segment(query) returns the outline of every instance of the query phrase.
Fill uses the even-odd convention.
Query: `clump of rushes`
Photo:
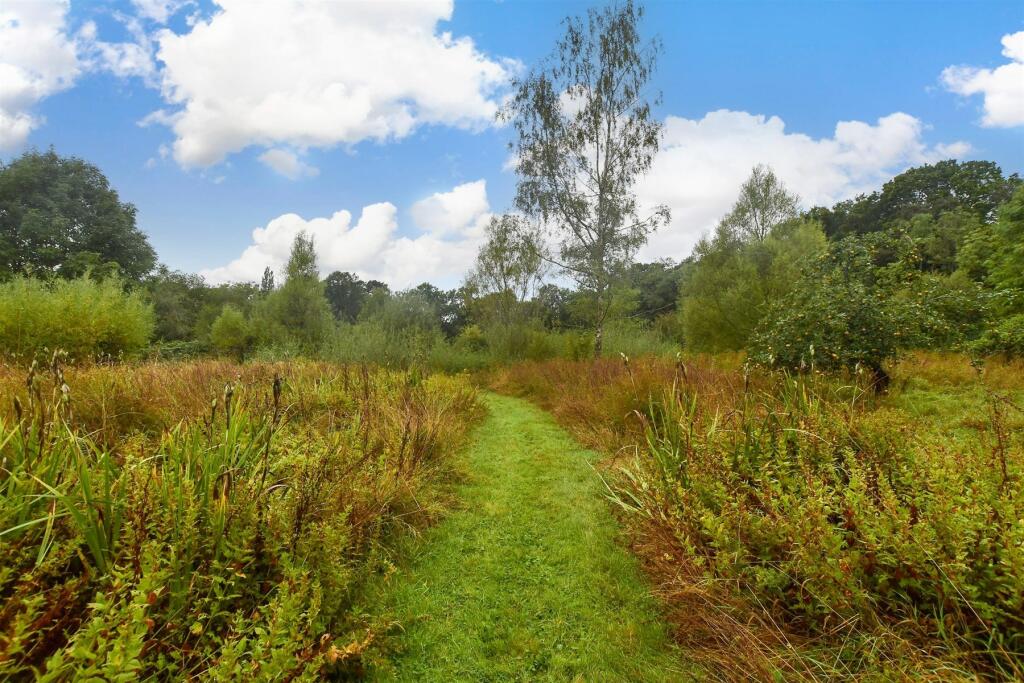
[[[889,680],[911,677],[940,680],[1021,679],[1024,672],[1024,374],[1011,381],[1004,364],[994,360],[972,370],[967,359],[918,354],[895,369],[892,396],[880,397],[867,390],[871,377],[775,374],[723,367],[704,359],[586,364],[551,363],[508,369],[495,379],[504,388],[540,398],[582,437],[614,454],[604,475],[612,498],[632,530],[634,543],[658,581],[688,652],[727,679],[831,680],[852,677]],[[959,384],[932,384],[923,369],[962,367]]]
[[[440,505],[437,493],[446,455],[459,445],[480,409],[475,392],[465,381],[433,375],[415,383],[402,373],[310,363],[236,365],[212,361],[190,363],[69,369],[67,379],[57,358],[47,370],[36,366],[17,382],[13,369],[0,370],[0,391],[8,399],[0,412],[0,679],[35,677],[45,680],[135,678],[237,680],[240,671],[258,680],[316,680],[357,675],[374,655],[376,627],[350,612],[353,590],[370,569],[374,552],[399,528],[427,521]]]

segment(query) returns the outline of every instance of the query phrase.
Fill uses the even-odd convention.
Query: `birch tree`
[[[557,257],[551,259],[591,297],[595,356],[601,356],[605,323],[613,300],[612,287],[652,232],[670,219],[667,207],[657,207],[642,215],[634,192],[637,181],[648,171],[659,146],[662,124],[652,117],[651,107],[661,96],[649,88],[661,47],[657,40],[643,41],[638,30],[643,8],[629,1],[565,20],[565,32],[552,55],[529,74],[514,83],[514,94],[500,116],[511,123],[518,139],[512,143],[519,178],[515,206],[527,216],[538,220],[556,235]]]

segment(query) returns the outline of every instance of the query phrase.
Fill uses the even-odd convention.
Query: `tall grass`
[[[9,368],[0,374],[0,390],[14,398],[0,413],[0,679],[36,676],[44,680],[134,678],[237,680],[242,674],[261,680],[358,675],[371,651],[377,627],[351,612],[353,591],[395,532],[429,519],[438,507],[438,486],[450,450],[458,446],[479,410],[474,391],[458,379],[313,363],[239,365],[211,361],[186,363],[63,369],[56,363],[21,376]]]
[[[660,583],[684,646],[724,679],[930,678],[934,679],[1019,678],[1024,674],[1024,469],[1024,378],[996,360],[977,367],[955,356],[919,355],[906,360],[894,373],[910,394],[877,398],[864,391],[860,378],[756,374],[695,360],[522,365],[495,374],[497,386],[541,399],[583,438],[613,454],[606,475],[610,495],[632,527],[634,543]],[[974,413],[963,421],[949,414],[921,418],[911,409],[921,383],[948,376],[962,364],[968,368],[956,385],[930,385],[933,392],[955,392],[961,411]]]

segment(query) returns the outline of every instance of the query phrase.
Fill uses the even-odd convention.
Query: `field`
[[[1024,468],[1024,365],[993,361],[977,367],[958,355],[913,354],[897,366],[890,394],[878,397],[863,389],[863,378],[747,373],[734,357],[576,363],[524,364],[496,372],[491,381],[503,391],[528,397],[547,408],[582,441],[608,454],[603,475],[635,549],[656,583],[685,652],[719,679],[805,680],[926,678],[936,680],[1021,677],[1024,646],[1024,495],[1020,486]]]
[[[458,377],[308,361],[236,363],[215,360],[69,367],[3,367],[0,448],[4,461],[0,555],[0,674],[7,679],[135,678],[235,680],[241,670],[261,679],[433,678],[686,680],[1001,679],[1020,677],[1024,630],[1024,493],[1024,365],[995,359],[979,365],[953,354],[915,353],[895,365],[889,394],[871,394],[864,378],[748,371],[735,355],[523,363]],[[480,386],[535,402],[570,432],[566,436],[538,411],[510,397],[481,396]]]
[[[57,358],[50,367],[4,368],[0,377],[0,450],[4,462],[0,489],[0,678],[136,680],[140,678],[236,680],[242,671],[258,680],[338,678],[360,673],[363,654],[378,636],[376,626],[352,611],[354,593],[367,576],[386,565],[395,536],[427,524],[442,507],[448,461],[482,412],[475,390],[464,380],[310,362],[236,364],[218,361],[63,369]]]

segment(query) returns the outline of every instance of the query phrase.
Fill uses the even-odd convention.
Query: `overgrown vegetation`
[[[496,386],[538,399],[584,440],[614,455],[606,475],[612,500],[623,510],[636,546],[659,581],[688,653],[731,680],[931,677],[936,679],[1017,678],[1022,675],[1024,584],[1024,494],[1020,485],[1024,469],[1024,369],[1019,362],[971,368],[961,356],[917,356],[895,369],[892,396],[877,398],[865,377],[760,373],[706,359],[668,361],[523,364],[496,373]]]
[[[216,284],[160,265],[135,216],[97,167],[81,159],[30,150],[0,170],[0,678],[278,680],[357,677],[375,652],[380,626],[353,610],[353,596],[373,569],[384,567],[396,530],[420,527],[441,509],[439,483],[480,409],[466,370],[542,404],[609,460],[601,473],[690,655],[724,680],[1024,679],[1024,183],[992,162],[948,160],[907,169],[874,191],[824,207],[807,206],[768,165],[755,165],[731,208],[690,253],[645,264],[635,258],[653,231],[670,227],[668,207],[641,205],[635,191],[662,144],[653,77],[662,45],[643,35],[643,6],[626,0],[568,20],[551,56],[519,74],[499,114],[509,125],[517,185],[513,205],[483,226],[476,261],[462,282],[391,289],[402,274],[369,281],[364,273],[327,271],[309,234],[294,233],[289,260],[267,264],[260,282]]]
[[[0,597],[0,677],[48,680],[138,678],[236,680],[243,670],[256,679],[320,680],[358,674],[378,632],[350,610],[353,591],[381,558],[396,531],[428,521],[438,507],[438,482],[479,410],[474,391],[460,379],[303,362],[238,365],[216,361],[85,368],[66,372],[56,359],[51,366],[0,370],[0,388],[13,399],[0,412]]]
[[[0,348],[8,359],[18,359],[27,364],[38,354],[56,350],[66,351],[79,361],[136,354],[148,346],[154,325],[153,309],[138,292],[125,292],[119,279],[111,277],[98,282],[86,277],[70,280],[57,279],[49,282],[20,276],[0,284]]]

